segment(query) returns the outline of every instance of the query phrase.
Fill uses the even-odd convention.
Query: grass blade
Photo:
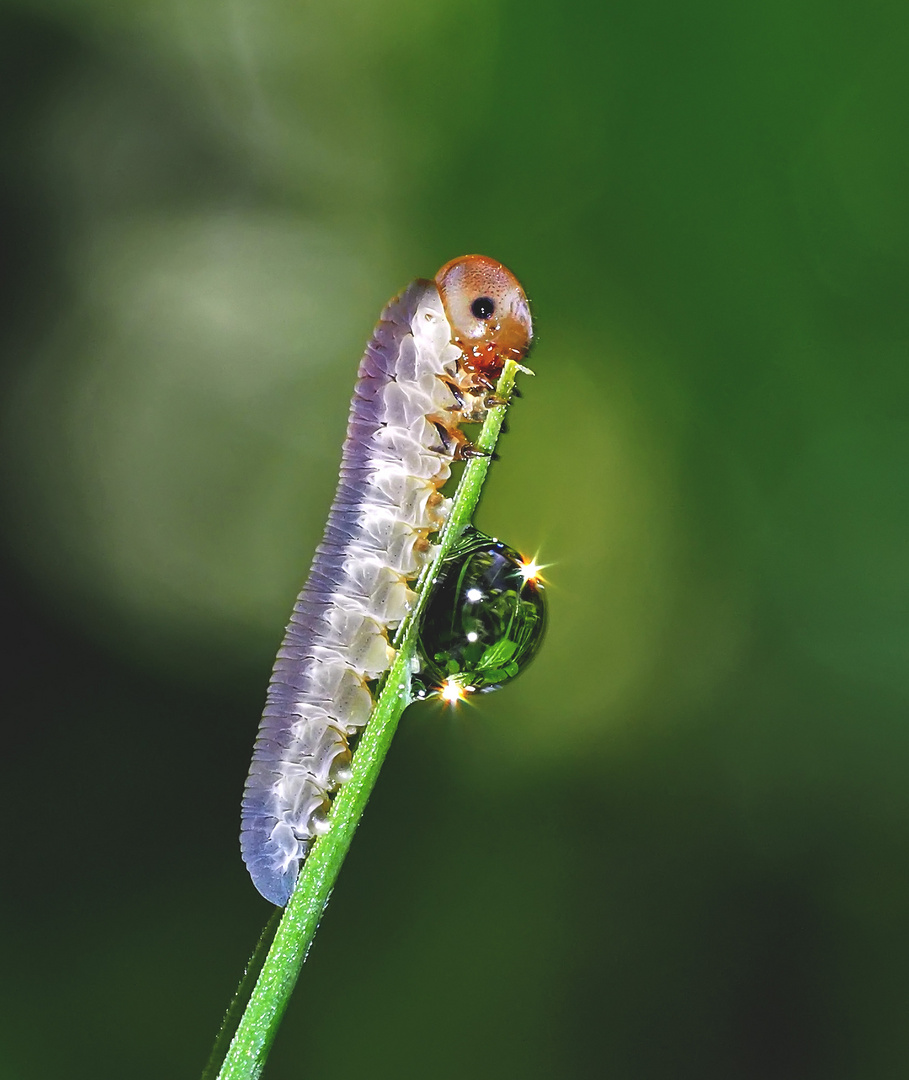
[[[448,553],[475,512],[491,458],[481,457],[468,461],[456,492],[451,511],[431,560],[416,583],[417,602],[395,639],[397,654],[352,758],[352,778],[340,788],[332,804],[330,832],[318,839],[303,864],[293,894],[283,914],[271,946],[218,1075],[218,1080],[254,1080],[260,1075],[320,921],[404,709],[411,701],[411,673],[418,628],[439,563]],[[476,444],[478,449],[493,453],[508,404],[489,410]],[[518,366],[508,360],[496,389],[496,396],[508,403]]]

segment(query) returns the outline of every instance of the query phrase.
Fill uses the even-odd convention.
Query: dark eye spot
[[[487,319],[495,312],[495,303],[492,298],[484,295],[473,300],[470,306],[471,313],[478,319]]]

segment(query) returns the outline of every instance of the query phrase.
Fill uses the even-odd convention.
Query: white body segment
[[[277,905],[286,904],[312,839],[325,829],[330,793],[346,779],[350,754],[347,737],[356,735],[369,718],[373,702],[370,683],[389,669],[394,657],[388,635],[406,615],[414,597],[409,585],[426,561],[429,534],[443,525],[449,506],[436,492],[449,475],[453,454],[431,417],[449,417],[458,404],[446,380],[455,378],[461,351],[452,342],[452,333],[436,285],[420,280],[388,305],[360,366],[335,501],[307,583],[299,597],[276,663],[243,800],[241,848],[258,891]]]

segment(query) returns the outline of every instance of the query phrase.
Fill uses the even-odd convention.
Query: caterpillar
[[[430,554],[429,536],[443,526],[451,503],[438,491],[449,477],[452,462],[476,454],[459,425],[480,420],[496,401],[492,393],[507,358],[522,360],[531,344],[532,327],[528,301],[517,279],[501,263],[481,255],[467,255],[445,264],[431,281],[418,278],[385,306],[361,361],[351,405],[336,494],[306,582],[297,600],[274,666],[243,797],[240,838],[242,855],[256,888],[269,901],[283,907],[291,895],[302,862],[317,836],[327,831],[331,794],[350,777],[351,744],[370,717],[376,681],[390,668],[395,655],[389,635],[408,613],[415,597],[411,585]]]

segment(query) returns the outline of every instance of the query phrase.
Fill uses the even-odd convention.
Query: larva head
[[[532,337],[532,327],[528,301],[520,284],[511,272],[497,261],[481,255],[469,255],[452,260],[440,269],[435,278],[453,334],[453,339],[464,351],[464,366],[483,375],[491,381],[498,378],[506,359],[522,360],[529,347]]]

